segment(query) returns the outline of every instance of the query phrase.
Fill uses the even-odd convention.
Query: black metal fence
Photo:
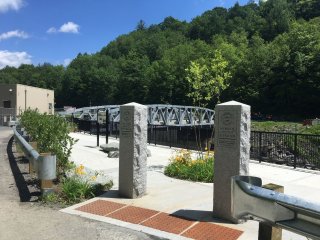
[[[261,161],[273,163],[289,165],[289,166],[316,169],[320,169],[320,135],[314,135],[287,133],[267,132],[251,131],[251,143],[250,158]],[[213,136],[213,130],[211,126],[194,127],[162,126],[150,125],[148,128],[148,143],[158,145],[156,144],[172,147],[176,147],[197,150],[199,149],[199,143],[201,143],[201,149],[203,150],[207,148],[213,149],[214,147],[212,142]],[[75,119],[75,122],[78,126],[79,131],[83,131],[92,134],[97,134],[97,124],[95,121],[79,120]],[[110,122],[108,128],[109,135],[118,138],[119,134],[119,123]],[[106,125],[99,124],[100,134],[106,134]]]
[[[209,148],[213,149],[213,144],[211,144],[212,134],[213,128],[209,126],[195,127],[190,127],[168,126],[159,126],[156,125],[148,127],[148,144],[156,144],[168,146],[173,147],[184,148],[188,149],[197,150],[201,147],[202,151]]]
[[[187,149],[198,150],[201,142],[201,149],[203,150],[207,148],[213,149],[213,145],[211,142],[213,128],[209,126],[195,127],[164,126],[150,125],[148,127],[148,143],[156,145],[163,145],[171,147],[185,148]],[[78,125],[78,130],[91,134],[97,134],[97,125],[96,121],[91,121],[74,119],[74,122]],[[109,136],[114,136],[112,137],[118,138],[119,134],[119,123],[110,122],[108,128]],[[99,124],[99,133],[105,136],[106,132],[106,124]]]
[[[303,134],[285,133],[269,132],[265,132],[251,131],[251,153],[250,155],[251,159],[255,159],[260,161],[276,163],[280,164],[284,164],[295,167],[299,167],[315,169],[320,169],[320,135],[311,135]]]

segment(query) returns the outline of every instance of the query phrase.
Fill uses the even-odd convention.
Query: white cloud
[[[48,29],[47,32],[48,33],[56,33],[57,32],[56,28],[52,27]]]
[[[5,50],[0,50],[0,69],[1,69],[7,66],[18,67],[22,64],[31,64],[31,57],[28,53],[24,52],[12,52]]]
[[[77,24],[72,22],[68,22],[64,24],[58,29],[57,29],[54,27],[49,28],[47,31],[47,33],[55,33],[59,32],[66,33],[79,33],[80,26]]]
[[[11,38],[15,38],[13,37],[25,39],[29,37],[29,35],[23,31],[17,30],[13,30],[15,31],[11,31],[4,33],[0,34],[0,41],[5,40]]]
[[[0,0],[0,12],[5,12],[12,9],[17,11],[18,10],[24,5],[24,1],[22,0]]]
[[[66,67],[67,66],[71,63],[72,59],[66,58],[68,59],[64,59],[63,65]]]
[[[69,22],[64,24],[60,27],[59,32],[70,33],[79,33],[79,30],[80,26],[72,22]]]

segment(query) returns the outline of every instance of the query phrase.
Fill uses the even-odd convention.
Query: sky
[[[66,66],[80,53],[86,53],[90,54],[98,52],[111,41],[116,39],[119,35],[129,33],[135,29],[139,20],[143,20],[148,25],[161,23],[166,17],[170,16],[182,21],[190,22],[194,18],[200,15],[204,12],[218,6],[229,8],[235,4],[236,0],[0,0],[0,70],[7,65],[17,67],[22,64],[32,64],[36,65],[46,63],[57,65],[61,64]],[[246,4],[248,0],[238,0],[241,5]]]

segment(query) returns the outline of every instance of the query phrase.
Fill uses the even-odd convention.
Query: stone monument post
[[[137,198],[143,196],[146,192],[147,168],[147,107],[136,103],[130,103],[120,106],[120,135],[119,158],[119,195],[128,198]]]
[[[250,110],[250,106],[234,101],[228,102],[216,105],[215,112],[215,133],[214,144],[215,153],[214,168],[214,202],[213,211],[214,217],[216,217],[238,223],[238,220],[234,219],[231,214],[231,177],[237,175],[249,175],[250,140],[250,125],[251,121]]]

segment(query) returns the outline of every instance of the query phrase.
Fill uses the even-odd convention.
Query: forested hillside
[[[192,99],[187,96],[191,87],[186,78],[191,62],[205,63],[210,62],[217,52],[223,56],[217,60],[226,62],[226,71],[230,74],[221,93],[220,101],[235,100],[250,104],[254,111],[279,116],[311,117],[320,116],[320,0],[267,0],[256,4],[253,0],[243,7],[238,4],[229,9],[218,7],[206,12],[187,23],[168,17],[160,24],[147,26],[143,21],[138,22],[135,30],[128,34],[120,36],[95,54],[79,54],[67,67],[45,64],[37,66],[22,64],[19,68],[7,67],[0,71],[0,83],[18,83],[53,89],[56,91],[56,106],[71,105],[79,107],[91,105],[118,104],[134,101],[144,104],[167,103],[185,105],[192,105]],[[213,108],[219,96],[214,96],[207,106]]]

